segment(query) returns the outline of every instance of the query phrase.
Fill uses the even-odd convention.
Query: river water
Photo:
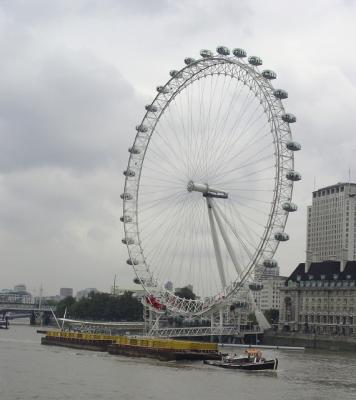
[[[164,362],[148,359],[140,359],[121,356],[113,356],[103,353],[49,346],[40,346],[40,336],[33,327],[22,325],[12,325],[9,330],[0,330],[0,400],[26,400],[33,399],[58,400],[67,399],[142,400],[146,399],[163,400],[233,400],[295,400],[305,399],[356,400],[356,353],[270,350],[263,353],[268,357],[279,357],[279,370],[275,372],[269,371],[254,372],[226,370],[204,365],[200,362]],[[224,347],[224,351],[230,350]]]

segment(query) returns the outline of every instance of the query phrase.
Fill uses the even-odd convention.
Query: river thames
[[[33,327],[22,325],[12,325],[9,330],[0,330],[0,399],[5,400],[23,400],[32,399],[55,400],[69,399],[140,400],[144,399],[167,400],[203,399],[208,400],[229,400],[233,399],[250,400],[255,399],[272,400],[323,399],[354,400],[356,396],[356,354],[313,351],[294,351],[270,350],[263,353],[268,357],[279,357],[279,371],[253,372],[224,370],[204,365],[200,362],[162,362],[150,359],[138,359],[121,356],[113,356],[103,353],[40,345],[40,336]],[[224,346],[224,351],[230,350]]]

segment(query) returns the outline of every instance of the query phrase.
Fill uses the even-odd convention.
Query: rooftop
[[[339,182],[337,183],[329,186],[323,187],[313,191],[313,193],[316,193],[321,191],[333,189],[347,186],[351,186],[355,187],[356,185],[356,183],[346,182]]]
[[[286,286],[289,281],[298,282],[296,281],[323,280],[331,281],[350,280],[356,280],[356,261],[348,261],[343,272],[340,271],[340,261],[324,261],[322,262],[317,262],[311,263],[310,267],[307,273],[305,273],[305,263],[300,263],[297,267],[292,273],[286,281]]]

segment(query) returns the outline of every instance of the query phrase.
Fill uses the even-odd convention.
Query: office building
[[[307,214],[307,227],[306,262],[305,266],[307,270],[312,262],[332,261],[341,261],[341,271],[345,266],[347,261],[356,260],[356,183],[337,183],[337,184],[319,189],[313,192],[312,205],[308,207]]]
[[[60,288],[60,298],[63,299],[67,297],[73,297],[73,288]]]
[[[272,310],[279,310],[280,306],[280,290],[284,285],[287,278],[282,276],[277,276],[269,275],[271,276],[266,276],[260,280],[260,290],[253,291],[254,298],[257,305],[261,311]]]

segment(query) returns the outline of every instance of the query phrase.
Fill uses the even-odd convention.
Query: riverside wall
[[[266,345],[283,346],[304,347],[308,349],[315,349],[335,351],[352,351],[356,352],[356,337],[335,336],[297,333],[276,333],[267,333],[263,336],[262,343]]]

